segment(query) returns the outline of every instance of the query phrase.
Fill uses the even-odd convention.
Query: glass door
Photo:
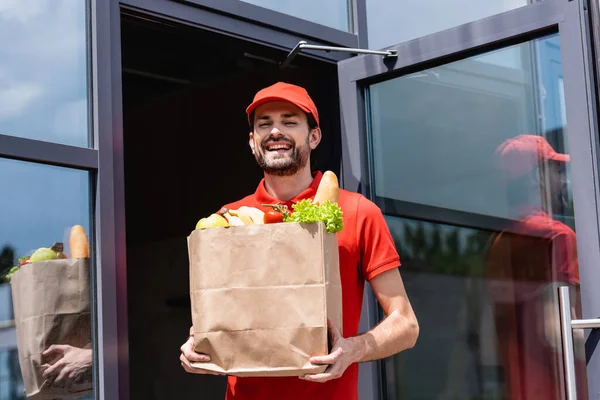
[[[380,392],[373,396],[386,399],[521,400],[588,399],[598,395],[598,383],[586,378],[600,375],[586,357],[585,344],[589,331],[573,329],[573,354],[564,352],[558,287],[569,287],[571,319],[596,318],[597,308],[593,293],[600,279],[600,260],[595,149],[595,116],[587,111],[596,109],[587,75],[582,6],[578,1],[546,1],[392,47],[399,54],[396,59],[361,56],[339,63],[344,155],[343,184],[349,190],[360,191],[382,208],[402,259],[401,273],[420,324],[420,337],[416,347],[380,363]],[[373,313],[372,325],[383,316]],[[566,376],[565,370],[574,370],[574,376]]]

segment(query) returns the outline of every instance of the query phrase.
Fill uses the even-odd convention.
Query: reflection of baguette
[[[331,171],[326,171],[323,175],[313,201],[313,203],[318,204],[322,203],[328,200],[332,203],[337,203],[339,198],[339,186],[337,176]]]
[[[82,258],[89,258],[90,249],[89,248],[89,243],[85,231],[81,225],[76,225],[72,227],[70,237],[70,248],[71,258],[75,259]]]

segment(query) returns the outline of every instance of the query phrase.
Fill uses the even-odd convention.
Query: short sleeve
[[[565,282],[576,285],[580,284],[577,251],[577,247],[575,233],[568,229],[562,229],[554,238],[552,242],[553,269],[556,273],[555,280]]]
[[[358,201],[357,212],[357,234],[361,259],[360,261],[363,276],[368,282],[376,276],[386,271],[396,268],[400,266],[400,258],[390,231],[379,207],[365,197],[361,196]]]

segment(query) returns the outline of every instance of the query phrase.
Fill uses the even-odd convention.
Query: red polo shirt
[[[545,399],[550,400],[562,398],[563,389],[560,383],[563,379],[562,352],[549,344],[546,338],[543,289],[550,283],[562,282],[578,286],[579,279],[576,238],[575,232],[566,225],[553,219],[545,211],[532,209],[526,216],[512,225],[510,229],[499,234],[494,241],[487,263],[487,289],[493,304],[499,354],[505,376],[506,398],[513,400]],[[585,374],[585,361],[577,360],[576,367],[579,381]],[[554,304],[556,311],[556,320],[558,324],[558,304]]]
[[[340,190],[339,205],[343,212],[344,228],[338,235],[340,270],[342,286],[343,316],[343,335],[348,337],[357,335],[363,299],[364,281],[369,281],[379,274],[400,266],[400,261],[394,242],[381,212],[377,206],[360,194]],[[325,400],[358,400],[358,364],[353,364],[345,372],[341,378],[323,383],[308,382],[295,377],[246,377],[242,378],[228,377],[227,400],[290,400],[294,399]],[[225,207],[235,209],[243,205],[254,207],[267,211],[263,204],[272,204],[280,201],[271,197],[266,190],[263,178],[255,193]],[[288,202],[280,202],[290,207],[301,199],[314,198],[323,173],[317,172],[310,187]]]

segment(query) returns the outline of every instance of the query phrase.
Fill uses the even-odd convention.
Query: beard
[[[303,146],[297,146],[294,140],[287,138],[283,138],[275,139],[272,135],[264,140],[261,145],[256,147],[255,158],[260,168],[267,174],[278,176],[289,176],[293,175],[306,166],[310,157],[310,149],[308,135]],[[268,145],[272,142],[286,142],[291,145],[291,150],[286,154],[269,154]]]

